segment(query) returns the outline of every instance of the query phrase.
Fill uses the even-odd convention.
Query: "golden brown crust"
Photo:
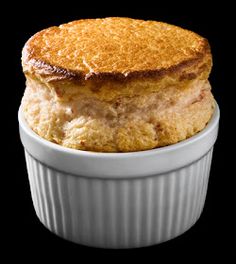
[[[22,63],[27,82],[27,87],[22,102],[22,107],[27,123],[40,136],[48,140],[70,148],[102,152],[120,152],[139,151],[173,144],[192,136],[204,128],[211,117],[214,109],[214,100],[210,90],[210,85],[207,80],[212,66],[212,59],[209,45],[207,40],[192,32],[160,22],[138,20],[126,18],[106,18],[104,19],[92,19],[76,21],[56,27],[46,29],[34,35],[26,44],[23,50]]]
[[[114,81],[123,82],[137,80],[159,80],[168,76],[177,80],[190,79],[197,78],[200,72],[208,77],[212,65],[210,49],[207,40],[194,33],[175,26],[160,22],[138,20],[127,18],[114,18],[80,20],[76,21],[56,27],[52,27],[41,31],[34,35],[26,44],[23,50],[22,62],[24,71],[26,75],[30,75],[54,86],[59,83],[74,83],[78,85],[83,85],[89,81],[103,82],[106,81]]]

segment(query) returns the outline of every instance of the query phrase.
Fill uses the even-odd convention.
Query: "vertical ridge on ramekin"
[[[121,223],[122,217],[122,193],[121,184],[122,180],[118,180],[117,182],[114,182],[115,194],[115,200],[114,206],[116,213],[116,223],[115,230],[116,228],[115,237],[115,244],[118,248],[120,246],[120,242],[122,239],[122,221]]]
[[[171,197],[171,192],[172,178],[173,172],[171,172],[167,175],[163,176],[160,177],[166,177],[165,181],[164,182],[164,197],[163,202],[164,212],[162,216],[163,218],[162,223],[164,223],[161,234],[161,240],[168,240],[168,231],[170,216],[172,210],[171,206],[172,200],[170,199],[174,197]]]
[[[47,215],[49,219],[49,223],[51,231],[53,231],[54,233],[55,227],[53,213],[53,211],[52,200],[50,196],[49,183],[49,177],[51,177],[51,170],[45,166],[44,167],[41,163],[40,166],[41,168],[42,166],[42,170],[43,174],[41,177],[44,191],[45,195],[45,203],[47,203],[47,210],[48,214]]]
[[[199,166],[200,160],[195,163],[195,164],[193,163],[191,167],[192,167],[192,169],[191,173],[192,177],[191,182],[192,180],[192,201],[189,213],[189,222],[194,223],[194,216],[195,210],[197,199],[198,182],[197,180],[199,173]]]
[[[153,242],[153,241],[157,241],[158,231],[158,217],[157,217],[159,201],[158,203],[158,191],[157,182],[159,183],[160,180],[159,179],[160,176],[155,177],[157,178],[151,177],[149,178],[152,179],[152,207],[151,205],[152,213],[152,224],[151,228],[153,228],[150,230],[151,236],[150,241]]]
[[[48,206],[45,200],[46,199],[46,195],[43,184],[42,180],[43,181],[42,177],[44,176],[44,172],[42,166],[40,166],[41,164],[35,161],[33,162],[34,164],[37,175],[38,184],[39,188],[39,192],[41,192],[41,195],[40,195],[42,203],[42,209],[44,217],[43,220],[46,224],[46,225],[50,227],[50,221],[48,215]]]
[[[61,234],[64,238],[67,234],[66,229],[66,223],[65,216],[66,218],[65,211],[66,210],[63,205],[63,200],[61,188],[61,184],[62,178],[61,180],[60,173],[58,172],[56,172],[56,181],[58,192],[57,191],[58,195],[58,205],[60,209],[61,215],[61,222],[62,226],[61,230]]]
[[[28,155],[29,165],[30,163],[31,172],[32,174],[30,178],[33,185],[33,188],[35,193],[35,197],[37,202],[36,201],[37,206],[36,211],[38,214],[37,214],[40,220],[43,216],[41,203],[40,196],[37,183],[36,177],[33,176],[36,175],[33,163],[35,161],[31,158],[32,157]]]
[[[96,179],[94,180],[92,180],[92,185],[93,187],[92,191],[94,192],[94,196],[93,196],[95,200],[93,202],[90,206],[95,205],[97,205],[92,207],[92,210],[94,210],[94,217],[92,220],[95,227],[94,233],[95,235],[95,243],[99,243],[103,237],[104,228],[103,221],[104,220],[106,220],[103,217],[103,210],[104,206],[102,202],[103,202],[103,181],[100,181]],[[102,241],[102,245],[104,242],[105,241]]]
[[[63,189],[63,202],[66,204],[62,205],[68,210],[65,210],[66,214],[69,217],[66,217],[66,226],[67,236],[71,241],[73,238],[73,230],[72,215],[71,206],[69,196],[70,198],[71,194],[69,191],[69,186],[73,177],[74,176],[68,175],[69,176],[68,181],[63,177],[64,179],[63,184],[65,187]]]
[[[188,224],[187,226],[189,227],[194,224],[192,217],[192,213],[196,197],[196,187],[197,179],[196,174],[198,163],[192,163],[190,169],[190,177],[191,187],[190,198],[191,200],[188,213],[188,221],[187,219]]]
[[[146,181],[146,202],[145,200],[147,207],[146,205],[146,210],[145,214],[146,218],[146,226],[144,236],[145,239],[146,237],[145,243],[150,244],[152,243],[152,230],[156,227],[153,227],[153,218],[154,218],[153,214],[155,213],[153,210],[153,202],[154,198],[153,191],[153,181],[154,181],[152,177],[148,177],[150,178]],[[145,208],[145,203],[144,206]]]
[[[200,182],[202,175],[201,177],[202,171],[201,172],[202,164],[202,159],[196,161],[195,166],[195,177],[196,181],[195,186],[195,197],[193,205],[193,210],[191,220],[191,222],[195,223],[197,219],[196,210],[198,208],[199,204],[199,197],[200,193],[201,181]]]
[[[53,220],[53,232],[57,233],[58,231],[58,223],[57,219],[58,219],[56,211],[57,205],[55,198],[55,195],[53,189],[53,183],[52,179],[55,178],[55,173],[51,173],[53,172],[48,168],[47,169],[48,182],[49,198],[51,201],[52,214]]]
[[[141,211],[142,206],[141,193],[142,190],[141,181],[140,179],[136,179],[135,183],[135,189],[134,193],[135,199],[135,214],[134,218],[135,222],[135,240],[134,242],[135,246],[139,246],[140,241],[141,229],[141,221],[142,217],[141,215],[142,209]]]
[[[116,236],[117,238],[116,229],[116,219],[117,219],[115,203],[116,205],[116,196],[114,182],[110,180],[104,180],[104,184],[105,182],[107,193],[106,191],[106,196],[103,198],[107,200],[107,214],[106,216],[109,221],[107,221],[106,232],[105,237],[106,235],[105,241],[106,239],[106,243],[107,247],[110,242],[110,246],[115,247],[116,243]]]
[[[205,172],[206,174],[207,157],[208,154],[207,154],[203,156],[201,162],[201,167],[200,182],[199,191],[198,200],[198,204],[196,212],[196,220],[198,219],[202,210],[202,198],[204,186],[204,181],[205,183],[204,179],[206,175]]]
[[[77,216],[76,216],[78,220],[77,224],[81,226],[76,228],[78,229],[79,235],[77,233],[75,236],[75,241],[83,243],[86,243],[90,238],[91,227],[90,222],[90,196],[88,186],[88,181],[84,178],[82,177],[78,178],[75,176],[73,176],[76,183],[78,184],[75,184],[74,193],[75,198],[73,198],[73,202],[75,203],[74,207],[77,207]]]
[[[189,167],[188,171],[189,183],[188,197],[188,201],[186,211],[187,211],[185,217],[185,228],[189,228],[193,223],[190,221],[191,211],[193,206],[194,200],[194,195],[193,197],[194,191],[194,183],[195,171],[194,173],[195,168],[195,164],[193,162]]]
[[[173,208],[171,224],[170,230],[170,234],[174,234],[175,235],[177,234],[177,230],[179,225],[178,218],[178,214],[180,207],[180,200],[182,192],[181,189],[181,181],[179,180],[180,174],[179,176],[179,171],[175,172],[173,172],[173,180],[175,181],[174,185],[174,189],[173,200],[174,198]],[[177,179],[178,177],[178,181]]]
[[[93,180],[90,180],[90,178],[87,187],[87,191],[86,196],[88,203],[87,202],[88,212],[88,231],[90,235],[89,240],[91,244],[91,241],[93,241],[95,245],[96,243],[95,244],[96,239],[96,225],[94,224],[95,218],[96,217],[94,208],[96,207],[97,203],[97,202],[94,196],[95,194],[93,188]]]
[[[68,188],[68,192],[69,196],[68,197],[68,201],[70,209],[71,221],[71,225],[72,239],[76,239],[77,236],[81,234],[80,233],[79,226],[80,228],[79,217],[80,213],[78,209],[78,207],[80,204],[80,199],[77,198],[76,194],[76,190],[78,190],[78,185],[80,185],[80,180],[77,181],[75,177],[69,175]],[[74,202],[76,201],[77,203]]]
[[[38,192],[35,181],[36,181],[35,176],[33,165],[33,161],[32,159],[26,151],[27,158],[29,165],[30,171],[28,173],[29,176],[28,176],[30,180],[30,183],[32,183],[33,188],[32,188],[34,191],[35,196],[34,196],[36,200],[35,199],[36,203],[36,207],[35,210],[40,220],[41,218],[41,209],[40,202],[38,194]]]
[[[177,188],[176,181],[176,177],[175,172],[171,172],[168,176],[170,181],[169,184],[169,190],[168,212],[166,225],[167,227],[166,233],[166,237],[167,239],[171,237],[171,233],[173,222],[173,218],[175,210],[176,202],[176,192],[178,191]]]
[[[146,236],[145,230],[146,232],[146,224],[147,216],[146,211],[147,209],[145,205],[147,205],[147,182],[151,179],[146,179],[146,181],[141,181],[143,180],[139,179],[140,183],[140,205],[138,206],[139,208],[139,222],[138,245],[142,244],[145,240]]]
[[[125,186],[125,181],[125,180],[121,179],[123,180],[117,180],[116,185],[115,183],[116,191],[115,202],[114,206],[116,209],[117,215],[116,213],[117,219],[116,224],[117,222],[116,230],[117,228],[116,237],[116,246],[119,247],[120,247],[125,240],[124,235],[124,228],[125,216],[124,216],[126,209],[125,207],[127,206],[127,198],[126,196],[124,200],[124,192],[126,192],[127,186]],[[124,185],[125,187],[123,188]],[[126,201],[126,205],[125,203]]]
[[[83,231],[83,224],[84,206],[84,202],[87,202],[82,200],[82,189],[84,189],[84,185],[83,180],[82,178],[78,178],[73,175],[70,175],[70,184],[68,185],[69,199],[70,208],[71,216],[71,222],[72,228],[71,228],[73,240],[78,242],[80,241],[84,242]]]
[[[185,170],[184,170],[181,168],[177,173],[176,175],[178,178],[180,188],[179,191],[179,195],[178,199],[180,206],[179,205],[179,210],[177,216],[177,223],[176,232],[177,234],[181,232],[182,231],[183,221],[183,217],[186,204],[186,187],[185,189],[186,183]]]
[[[202,192],[201,197],[201,201],[199,202],[203,205],[205,202],[207,192],[209,176],[210,172],[210,169],[212,157],[213,147],[206,155],[205,173],[205,175],[204,179]],[[199,209],[198,214],[198,218],[199,218],[202,212],[203,208],[203,206],[202,205]]]
[[[156,239],[158,243],[161,242],[162,238],[162,234],[163,220],[163,215],[164,215],[163,211],[163,207],[165,207],[165,204],[163,203],[164,197],[164,182],[165,182],[163,177],[159,176],[158,175],[158,180],[156,184],[158,198],[157,196],[157,218],[156,216],[157,224],[156,222],[157,227],[157,231],[155,239]]]
[[[122,197],[123,201],[123,212],[122,216],[123,220],[123,241],[120,241],[120,244],[125,244],[123,245],[128,246],[129,242],[129,231],[130,227],[129,222],[130,213],[129,215],[130,207],[129,195],[130,187],[130,183],[126,180],[122,180],[121,182],[123,193]]]
[[[59,191],[58,186],[58,178],[62,175],[58,175],[58,172],[52,169],[48,168],[50,171],[50,175],[52,186],[53,201],[54,203],[56,220],[55,227],[57,227],[57,229],[56,233],[60,235],[61,236],[63,236],[63,224],[62,220],[63,218],[62,213],[62,209],[60,203]]]
[[[91,204],[93,201],[93,193],[91,193],[91,190],[90,179],[88,179],[88,182],[85,178],[84,181],[84,188],[82,188],[82,192],[84,196],[84,200],[83,198],[84,204],[83,208],[84,210],[84,217],[83,221],[84,225],[84,237],[85,241],[91,241],[93,237],[93,225],[92,221],[93,217],[93,212],[91,209]]]
[[[190,188],[189,187],[190,183],[189,170],[189,166],[184,169],[184,171],[182,168],[182,172],[184,175],[185,183],[184,187],[185,191],[184,203],[182,216],[181,223],[181,230],[185,230],[184,229],[186,225],[187,216],[188,212],[189,200],[189,192]]]
[[[136,231],[135,220],[136,216],[135,211],[136,210],[135,205],[135,199],[136,201],[135,193],[136,179],[131,179],[131,181],[128,181],[127,179],[127,183],[129,186],[128,204],[129,212],[129,244],[134,243],[134,242],[136,238]]]
[[[205,202],[207,194],[208,184],[210,175],[210,171],[212,160],[213,150],[213,146],[208,153],[207,156],[208,154],[208,159],[207,163],[206,167],[207,165],[206,180],[204,193],[204,197],[202,203],[203,204],[205,204]],[[203,211],[203,208],[202,209]]]
[[[35,210],[37,215],[39,216],[39,207],[38,203],[39,203],[35,187],[36,189],[33,179],[33,174],[34,176],[32,169],[32,162],[30,157],[26,150],[25,149],[26,166],[27,166],[28,176],[29,183],[30,187],[31,195],[34,207]]]
[[[46,225],[47,223],[45,221],[45,212],[43,206],[43,201],[42,201],[43,199],[41,193],[41,187],[39,181],[39,173],[41,172],[37,171],[36,164],[36,163],[35,159],[32,158],[31,160],[32,164],[32,169],[33,167],[32,173],[33,171],[33,176],[32,176],[35,180],[36,191],[39,201],[39,212],[40,212],[39,214],[41,222],[42,222]]]
[[[108,190],[109,186],[107,181],[106,180],[102,180],[101,189],[102,201],[101,199],[102,209],[101,216],[102,230],[100,240],[104,241],[103,242],[103,245],[104,247],[109,246],[108,235],[107,236],[109,225],[109,207]]]

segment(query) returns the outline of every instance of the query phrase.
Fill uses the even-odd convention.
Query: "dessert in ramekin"
[[[69,240],[82,244],[100,247],[123,248],[146,246],[168,240],[182,233],[195,223],[203,208],[206,193],[213,146],[217,136],[219,117],[219,110],[212,95],[208,78],[212,64],[211,52],[207,40],[192,32],[164,23],[123,18],[81,20],[44,30],[34,35],[26,44],[23,50],[22,65],[28,82],[19,113],[20,132],[25,151],[33,203],[37,214],[42,223],[53,232]]]

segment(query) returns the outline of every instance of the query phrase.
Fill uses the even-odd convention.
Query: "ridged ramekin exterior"
[[[25,151],[26,160],[33,203],[38,217],[45,226],[53,232],[64,238],[81,244],[106,248],[127,248],[147,246],[160,243],[175,237],[186,231],[194,224],[201,214],[204,204],[206,195],[213,148],[213,146],[206,154],[196,161],[176,170],[163,174],[127,179],[104,179],[67,174],[47,166],[35,159],[32,155]]]

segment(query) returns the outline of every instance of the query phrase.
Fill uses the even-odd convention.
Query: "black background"
[[[115,4],[107,10],[103,8],[95,6],[90,1],[87,8],[78,7],[74,5],[63,7],[58,11],[47,9],[39,10],[37,4],[32,2],[30,7],[21,8],[15,17],[13,25],[8,23],[10,35],[5,42],[11,52],[7,53],[8,58],[4,60],[5,68],[10,69],[5,73],[10,75],[4,89],[10,101],[2,99],[2,105],[12,118],[7,120],[8,132],[6,139],[6,156],[7,173],[1,176],[8,180],[6,188],[2,187],[3,203],[7,207],[3,217],[6,222],[2,227],[4,236],[4,251],[7,259],[15,258],[19,260],[27,259],[32,260],[45,259],[60,260],[64,258],[71,264],[72,259],[80,261],[82,257],[91,258],[106,258],[112,261],[118,259],[139,259],[143,257],[149,262],[153,259],[157,262],[164,263],[172,258],[182,261],[186,259],[190,262],[197,259],[215,258],[225,260],[231,258],[236,251],[235,238],[236,234],[235,227],[235,180],[236,174],[235,165],[236,161],[233,122],[235,122],[234,97],[236,69],[235,64],[235,47],[233,23],[236,22],[230,8],[213,8],[206,10],[203,6],[198,10],[190,7],[189,11],[151,6],[147,9],[124,6],[118,10]],[[177,25],[192,30],[208,39],[212,49],[214,64],[210,79],[214,95],[221,109],[221,115],[219,135],[215,148],[205,208],[198,222],[187,232],[174,240],[155,246],[140,249],[122,250],[108,250],[96,249],[78,245],[59,238],[48,231],[38,220],[33,209],[24,158],[23,149],[20,142],[18,132],[17,112],[25,87],[25,80],[20,66],[21,49],[29,37],[41,29],[51,26],[82,18],[103,17],[109,16],[124,16],[136,18],[158,20]]]

